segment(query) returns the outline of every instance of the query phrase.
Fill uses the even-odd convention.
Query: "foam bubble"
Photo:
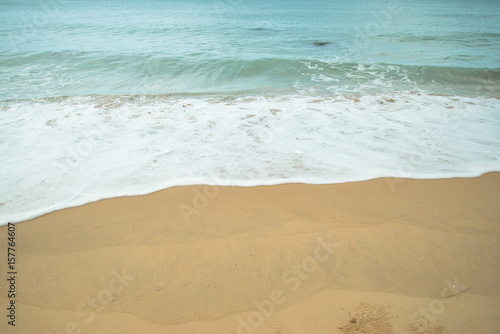
[[[498,99],[432,95],[412,92],[395,92],[378,95],[324,97],[303,95],[230,97],[154,96],[95,96],[16,101],[4,101],[0,106],[0,153],[4,160],[0,168],[0,223],[21,221],[52,211],[109,197],[144,194],[176,185],[210,184],[247,186],[296,182],[311,183],[335,183],[370,179],[379,177],[438,178],[477,176],[486,172],[500,170],[500,106]]]

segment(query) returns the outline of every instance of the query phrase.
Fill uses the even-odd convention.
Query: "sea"
[[[0,0],[0,224],[23,221],[52,211],[80,205],[105,198],[145,194],[173,186],[197,184],[248,186],[293,183],[340,183],[386,177],[389,191],[398,192],[396,178],[431,179],[435,178],[474,177],[500,168],[500,0],[487,0],[145,0]]]

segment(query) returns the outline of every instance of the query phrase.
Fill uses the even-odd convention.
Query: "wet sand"
[[[480,177],[435,180],[379,179],[361,182],[327,185],[294,184],[256,187],[224,187],[190,186],[171,188],[145,196],[114,198],[56,212],[16,225],[16,327],[7,326],[8,282],[2,278],[0,286],[3,313],[0,333],[274,333],[499,333],[500,326],[500,173],[490,173]],[[0,239],[2,252],[7,252],[7,226],[1,226]],[[3,276],[7,273],[5,253],[0,260]]]

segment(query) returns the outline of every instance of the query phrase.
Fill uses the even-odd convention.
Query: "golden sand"
[[[56,212],[16,225],[17,278],[16,327],[7,325],[8,281],[2,278],[0,285],[0,300],[3,311],[0,333],[148,333],[414,333],[499,333],[500,323],[500,173],[490,173],[477,178],[430,180],[385,179],[333,185],[312,185],[296,184],[254,187],[217,187],[197,186],[175,187],[144,196],[109,199]],[[0,227],[0,251],[7,253],[7,226]],[[0,257],[2,275],[7,274],[5,254]]]

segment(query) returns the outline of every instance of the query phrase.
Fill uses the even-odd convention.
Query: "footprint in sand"
[[[349,317],[339,328],[342,333],[373,334],[393,334],[392,324],[390,321],[390,315],[382,306],[374,304],[368,304],[362,303],[357,309],[350,313]]]
[[[368,304],[362,303],[358,308],[349,314],[349,317],[339,328],[342,333],[353,334],[351,333],[362,334],[394,334],[391,321],[390,320],[391,316],[383,306],[375,304]],[[409,334],[443,334],[447,333],[444,327],[440,325],[435,325],[423,328],[415,325],[410,325],[406,333]]]

